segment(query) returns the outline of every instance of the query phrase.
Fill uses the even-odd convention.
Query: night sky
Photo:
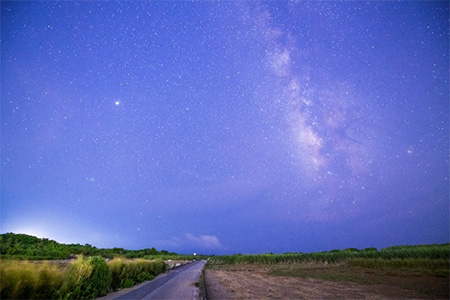
[[[286,1],[150,1],[73,2],[1,1],[1,232],[26,233],[67,243],[89,243],[97,247],[154,248],[183,253],[222,254],[226,253],[307,252],[347,248],[386,247],[391,245],[449,243],[449,3],[445,1],[322,2]]]

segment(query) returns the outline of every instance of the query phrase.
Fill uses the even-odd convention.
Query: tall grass
[[[319,262],[330,263],[358,258],[363,259],[425,259],[450,260],[450,244],[443,244],[441,245],[405,246],[399,246],[391,247],[379,250],[375,248],[368,248],[361,250],[353,248],[320,252],[308,253],[265,254],[255,255],[234,255],[214,256],[209,259],[209,263],[214,264],[235,264],[246,263],[269,264],[290,263]]]
[[[111,285],[113,290],[121,288],[129,287],[141,282],[148,280],[152,280],[157,274],[162,273],[166,271],[166,267],[165,263],[161,260],[147,261],[149,260],[140,259],[132,261],[118,258],[108,262],[108,265],[112,275],[112,281]]]
[[[24,261],[1,261],[0,270],[0,299],[55,299],[59,298],[59,292],[62,286],[67,273],[67,269],[59,267],[55,264],[48,263],[40,263]]]
[[[166,270],[164,262],[160,260],[156,261],[117,259],[107,262],[101,257],[94,257],[86,258],[80,257],[75,261],[65,264],[59,264],[51,262],[9,261],[2,260],[0,266],[0,299],[93,299],[106,294],[111,290],[130,286],[151,279],[158,274]]]

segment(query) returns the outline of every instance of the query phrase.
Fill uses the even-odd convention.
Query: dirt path
[[[300,278],[296,272],[286,276],[273,275],[279,270],[279,266],[267,267],[248,265],[239,269],[227,266],[222,269],[206,270],[206,287],[209,298],[214,300],[229,299],[428,299],[448,299],[448,279],[425,275],[421,276],[402,276],[370,272],[366,273],[362,270],[347,270],[343,267],[335,268],[326,268],[310,269],[312,276],[329,276],[330,280],[319,279],[301,275]],[[334,277],[336,271],[340,272],[340,277]],[[345,276],[347,273],[351,273],[352,277]]]

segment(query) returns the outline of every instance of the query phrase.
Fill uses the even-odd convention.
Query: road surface
[[[131,300],[144,299],[191,300],[199,300],[199,290],[194,284],[199,281],[201,271],[206,263],[205,261],[197,261],[173,270],[165,274],[160,275],[151,281],[140,284],[136,287],[119,291],[98,299],[99,300],[118,300],[133,299]]]

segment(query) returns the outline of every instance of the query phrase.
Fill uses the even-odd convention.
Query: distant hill
[[[137,258],[152,255],[176,255],[176,253],[170,253],[165,250],[159,251],[153,248],[138,250],[127,250],[123,248],[98,248],[89,244],[82,245],[78,244],[62,244],[46,238],[38,238],[34,236],[23,234],[6,233],[0,235],[0,257],[5,258],[32,259],[67,259],[74,255],[82,255],[91,256],[96,255],[108,258],[112,258],[117,256],[121,256],[129,258]]]

